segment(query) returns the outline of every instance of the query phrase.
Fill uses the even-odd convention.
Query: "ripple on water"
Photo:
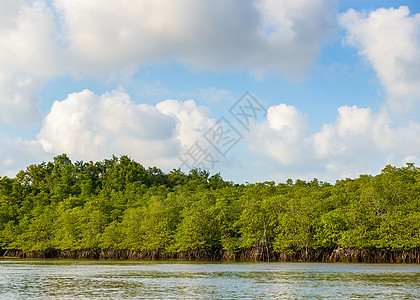
[[[413,299],[420,296],[420,265],[350,264],[290,263],[208,263],[186,262],[159,262],[46,260],[42,261],[30,260],[0,260],[0,299],[101,299],[105,298],[122,299],[126,298],[153,299],[205,298],[216,299],[281,299],[285,298],[312,299],[329,299],[333,298],[348,299],[385,298],[404,299]]]

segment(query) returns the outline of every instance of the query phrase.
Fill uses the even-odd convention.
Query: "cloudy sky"
[[[219,172],[226,179],[242,182],[272,180],[283,183],[288,178],[310,180],[314,178],[329,182],[362,174],[377,174],[387,164],[402,166],[407,162],[420,162],[420,1],[304,0],[120,0],[1,0],[0,5],[0,176],[13,176],[27,165],[51,160],[56,154],[67,153],[72,160],[96,161],[126,154],[146,166],[156,166],[166,171],[180,167],[185,171],[194,166],[209,168],[211,173]]]

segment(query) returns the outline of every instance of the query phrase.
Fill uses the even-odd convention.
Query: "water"
[[[165,262],[101,261],[40,260],[0,260],[0,299],[123,299],[127,298],[148,299],[356,299],[420,299],[420,265],[362,264],[291,263],[223,263]]]

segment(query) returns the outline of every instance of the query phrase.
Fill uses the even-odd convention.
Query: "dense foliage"
[[[297,180],[294,184],[291,180],[277,185],[272,182],[239,185],[224,181],[219,174],[211,176],[207,171],[192,170],[188,175],[176,169],[166,174],[157,168],[146,169],[138,163],[125,156],[95,163],[73,162],[65,155],[59,155],[52,162],[29,166],[25,171],[20,171],[14,179],[4,177],[0,179],[0,249],[18,249],[26,251],[54,249],[127,249],[146,250],[159,249],[170,252],[184,251],[190,249],[214,249],[235,250],[256,247],[263,247],[276,251],[307,248],[374,248],[394,250],[420,248],[420,169],[411,164],[401,168],[386,166],[380,175],[374,176],[363,175],[353,180],[349,179],[338,181],[333,185],[315,180],[308,182]]]

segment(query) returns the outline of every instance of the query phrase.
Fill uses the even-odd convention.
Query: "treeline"
[[[420,243],[420,169],[411,164],[401,168],[386,166],[378,176],[362,175],[358,178],[338,181],[333,185],[315,180],[308,182],[300,180],[277,184],[270,182],[251,184],[236,184],[223,180],[219,173],[212,176],[206,171],[192,170],[186,174],[177,169],[166,174],[157,168],[147,168],[125,156],[117,157],[99,162],[73,162],[65,155],[59,155],[51,162],[32,165],[12,178],[4,177],[0,179],[0,249],[5,253],[72,253],[88,249],[96,253],[120,253],[118,257],[124,257],[131,253],[159,253],[158,257],[181,258],[187,253],[206,253],[218,258],[236,254],[258,256],[262,259],[279,258],[281,253],[290,255],[326,252],[332,255],[354,251],[386,251],[380,253],[411,253],[418,258]]]

